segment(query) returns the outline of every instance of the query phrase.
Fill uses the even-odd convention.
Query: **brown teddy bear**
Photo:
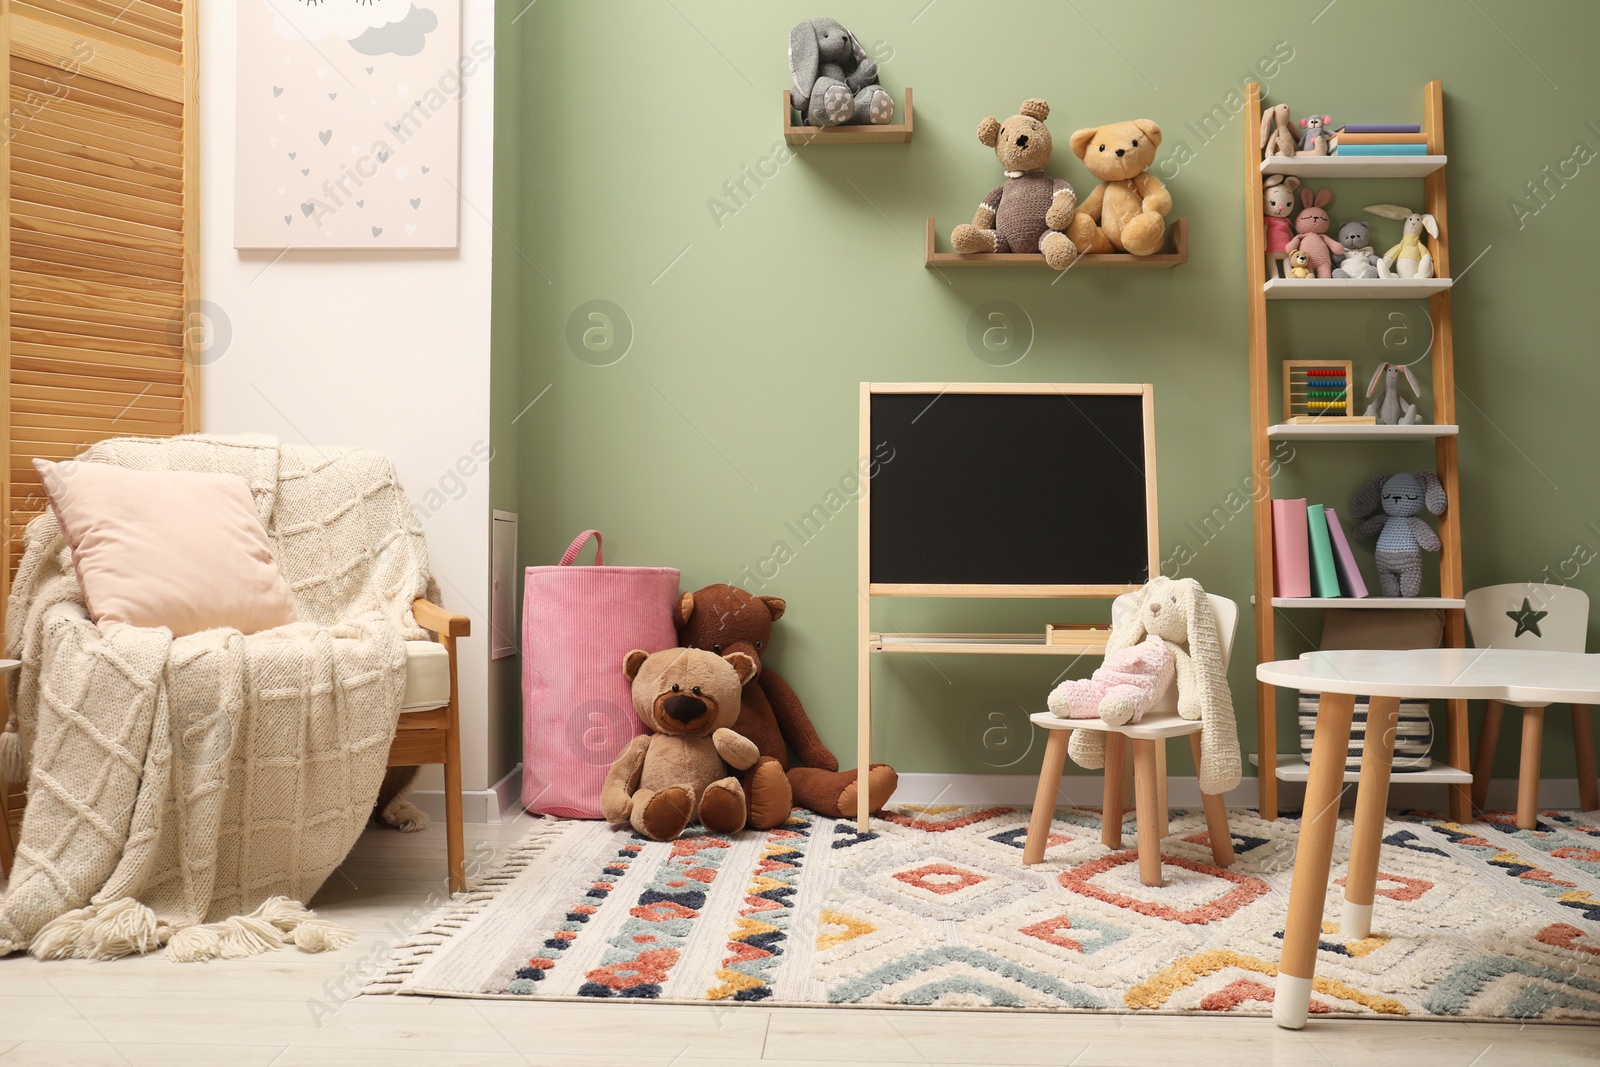
[[[1022,104],[1020,112],[1002,123],[992,116],[983,119],[978,130],[979,142],[994,149],[1005,173],[1006,182],[992,191],[979,206],[971,224],[958,225],[952,233],[952,247],[959,253],[1043,253],[1047,263],[1058,271],[1071,265],[1081,249],[1066,235],[1077,202],[1070,183],[1043,173],[1053,151],[1052,139],[1044,121],[1050,113],[1047,101],[1031,97]]]
[[[750,804],[750,826],[761,830],[781,825],[795,804],[833,819],[853,817],[857,806],[858,778],[856,770],[840,771],[837,757],[823,744],[796,694],[778,673],[760,662],[769,644],[773,625],[786,611],[786,601],[772,596],[757,597],[733,585],[715,584],[681,596],[678,611],[678,633],[681,644],[723,656],[741,652],[756,659],[757,673],[744,682],[741,709],[733,729],[756,744],[762,760],[743,777]],[[887,765],[873,764],[868,775],[870,810],[878,810],[890,799],[899,782],[896,772]]]
[[[1162,251],[1165,241],[1165,217],[1172,207],[1171,197],[1164,184],[1147,170],[1161,141],[1161,128],[1150,120],[1141,119],[1075,131],[1070,140],[1072,150],[1101,182],[1080,206],[1067,231],[1074,245],[1084,253],[1107,253],[1120,250],[1144,257]]]
[[[627,653],[623,671],[631,681],[635,711],[651,732],[634,737],[612,763],[602,788],[601,811],[610,823],[629,823],[639,833],[658,842],[674,838],[697,817],[709,832],[734,833],[746,826],[747,802],[740,782],[730,775],[729,767],[745,770],[759,759],[755,744],[730,729],[739,715],[741,687],[759,670],[755,659],[740,651],[719,655],[695,649],[674,648],[651,654],[636,649]]]

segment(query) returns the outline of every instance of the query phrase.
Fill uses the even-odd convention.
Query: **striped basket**
[[[1392,766],[1394,772],[1421,771],[1431,767],[1430,751],[1433,739],[1433,726],[1426,699],[1400,702],[1397,732]],[[1301,691],[1298,704],[1301,754],[1304,761],[1309,765],[1320,694]],[[1346,768],[1351,771],[1358,771],[1364,747],[1368,710],[1368,698],[1357,696]]]

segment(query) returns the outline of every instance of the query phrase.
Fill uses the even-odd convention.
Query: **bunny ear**
[[[867,53],[853,32],[841,26],[851,43],[852,51],[854,59],[858,67],[869,58]]]
[[[1310,188],[1305,188],[1300,191],[1302,204],[1306,208],[1312,207],[1315,196],[1314,192]]]
[[[1274,125],[1274,109],[1269,108],[1262,112],[1260,127],[1260,140],[1259,149],[1265,149]]]
[[[1434,471],[1429,470],[1417,472],[1416,476],[1424,488],[1424,503],[1430,513],[1436,516],[1442,515],[1446,511],[1448,504],[1448,499],[1442,484]]]
[[[1376,514],[1381,509],[1381,489],[1391,475],[1386,473],[1376,475],[1361,489],[1352,498],[1352,512],[1356,518],[1363,519]]]
[[[1409,209],[1398,205],[1388,204],[1368,205],[1363,209],[1367,212],[1385,218],[1398,221],[1404,221],[1411,213]]]
[[[1366,394],[1370,399],[1375,393],[1380,380],[1391,364],[1387,362],[1383,362],[1378,365],[1369,384]]]
[[[797,96],[792,102],[798,108],[803,108],[808,102],[817,77],[819,62],[819,49],[813,21],[804,21],[791,28],[789,43],[789,61],[791,73]]]
[[[1151,595],[1156,583],[1167,581],[1163,576],[1149,581],[1135,595],[1131,609],[1113,629],[1108,638],[1106,648],[1107,653],[1136,645],[1146,639],[1147,634],[1144,624],[1142,608]]]
[[[1333,197],[1332,191],[1328,189],[1324,189],[1317,192],[1315,200],[1315,206],[1319,207],[1323,207],[1329,203]]]
[[[1430,214],[1424,214],[1422,217],[1423,224],[1429,234],[1436,239],[1439,237],[1439,228],[1436,218]]]
[[[1235,714],[1227,679],[1216,618],[1207,595],[1197,581],[1186,579],[1180,583],[1180,600],[1186,613],[1188,628],[1188,650],[1191,666],[1191,684],[1198,688],[1201,711],[1201,758],[1198,770],[1202,792],[1212,795],[1228,792],[1239,784],[1242,772]]]
[[[1398,369],[1402,370],[1411,387],[1414,396],[1420,397],[1421,394],[1419,381],[1409,366],[1402,366]]]

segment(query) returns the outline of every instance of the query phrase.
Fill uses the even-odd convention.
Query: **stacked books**
[[[1418,124],[1345,124],[1335,131],[1330,141],[1329,154],[1357,156],[1427,155],[1427,140]]]
[[[1306,499],[1272,500],[1272,525],[1275,592],[1277,596],[1295,598],[1363,598],[1369,594],[1354,558],[1342,524],[1333,508],[1319,504],[1309,505]]]

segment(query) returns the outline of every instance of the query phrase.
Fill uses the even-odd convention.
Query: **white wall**
[[[201,291],[232,331],[231,343],[202,372],[202,428],[209,433],[266,432],[291,442],[371,447],[391,456],[414,503],[434,487],[445,502],[424,521],[432,564],[446,607],[471,615],[474,635],[462,643],[461,689],[464,789],[488,788],[487,723],[489,492],[487,469],[478,460],[489,442],[490,320],[493,115],[493,63],[484,63],[466,83],[462,106],[460,249],[448,252],[328,253],[240,253],[233,248],[234,175],[235,4],[207,3],[201,16]],[[493,43],[493,4],[464,3],[463,52],[478,42]]]

